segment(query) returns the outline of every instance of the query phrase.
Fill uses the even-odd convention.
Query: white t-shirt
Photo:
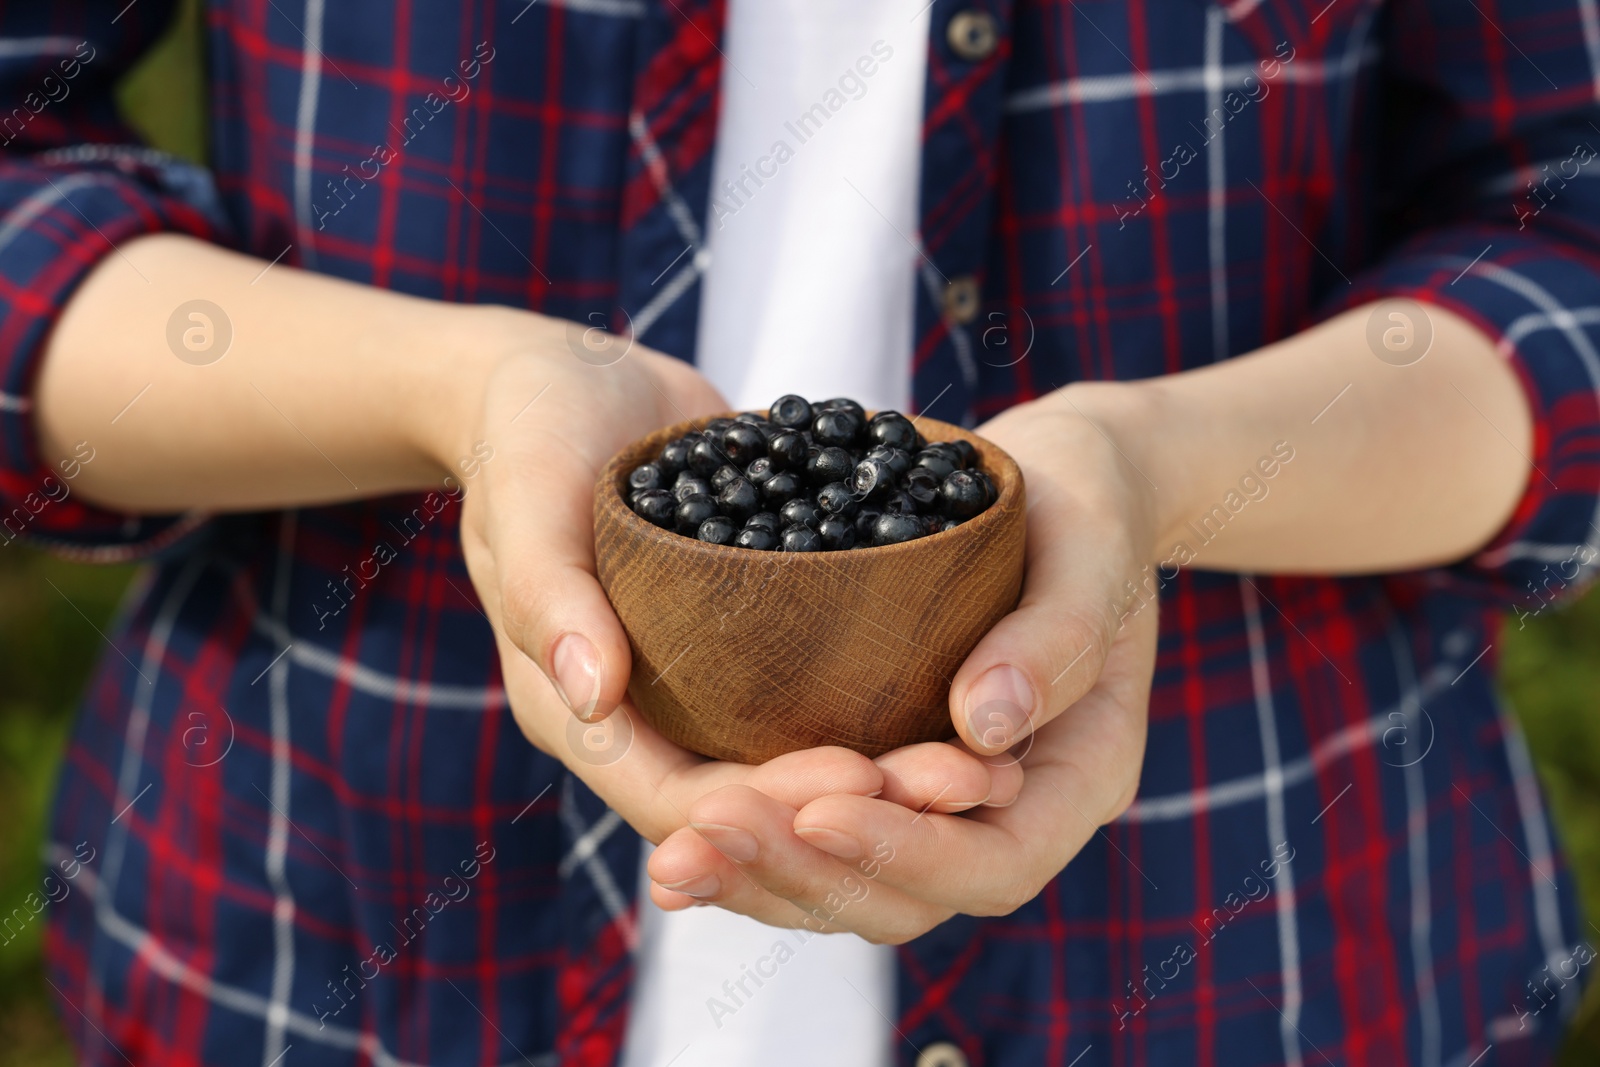
[[[713,172],[713,202],[707,229],[710,263],[703,285],[697,365],[736,407],[764,407],[788,391],[816,400],[845,394],[872,408],[906,409],[910,399],[920,148],[929,11],[922,0],[730,0],[724,46],[721,113]]]
[[[737,408],[761,408],[790,391],[814,400],[849,395],[870,408],[906,409],[910,396],[922,112],[930,6],[919,0],[729,0],[719,126],[696,364]],[[848,934],[822,936],[770,927],[712,906],[665,914],[648,900],[648,877],[642,873],[637,978],[622,1067],[882,1067],[889,1062],[895,1004],[893,951]]]

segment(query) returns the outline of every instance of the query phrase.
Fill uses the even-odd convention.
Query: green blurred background
[[[40,882],[40,853],[49,802],[76,701],[96,658],[107,651],[101,635],[134,572],[132,568],[92,568],[64,563],[19,545],[0,547],[0,813],[0,915],[10,914]],[[1503,644],[1505,692],[1523,724],[1560,832],[1581,885],[1587,916],[1600,919],[1600,588],[1573,606],[1537,615],[1521,630],[1508,626]],[[119,100],[130,122],[151,144],[196,160],[205,159],[204,88],[198,0],[187,0],[179,19],[161,43],[119,87]],[[13,942],[0,946],[0,1067],[65,1067],[73,1060],[44,983],[39,951],[42,922],[34,922]],[[1572,1032],[1561,1067],[1600,1064],[1600,986],[1594,985]]]

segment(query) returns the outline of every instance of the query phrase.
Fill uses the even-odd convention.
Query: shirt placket
[[[705,237],[720,96],[721,45],[725,14],[725,0],[650,0],[640,21],[633,98],[628,118],[630,143],[624,179],[619,260],[619,310],[612,328],[662,351],[690,361],[694,357],[702,277],[709,262]]]
[[[1007,0],[935,0],[931,15],[924,116],[918,243],[918,292],[913,359],[913,396],[916,409],[947,421],[973,426],[986,383],[983,375],[984,307],[982,266],[987,255],[1006,70],[1010,55],[1011,1]]]

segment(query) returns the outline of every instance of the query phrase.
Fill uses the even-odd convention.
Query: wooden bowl
[[[705,423],[686,422],[656,432],[621,451],[603,470],[596,486],[594,511],[598,576],[630,638],[634,658],[629,692],[636,707],[659,732],[682,747],[719,759],[755,764],[790,751],[825,745],[845,746],[872,757],[904,745],[952,737],[947,690],[956,671],[975,644],[1019,600],[1024,564],[1025,491],[1021,471],[1000,448],[959,427],[923,418],[917,426],[927,441],[968,440],[999,491],[994,505],[955,529],[897,545],[829,552],[782,553],[708,544],[652,525],[632,512],[623,495],[631,469],[656,457],[665,443]]]

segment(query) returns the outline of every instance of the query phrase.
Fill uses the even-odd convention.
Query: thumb
[[[568,708],[582,720],[593,721],[609,715],[625,697],[633,657],[628,639],[596,577],[592,533],[592,473],[577,456],[545,454],[536,463],[521,456],[523,471],[510,462],[501,470],[487,535],[495,572],[490,580],[504,636],[541,669]]]
[[[1051,540],[1031,535],[1027,574],[1018,607],[994,626],[971,652],[952,681],[949,703],[953,722],[962,739],[982,755],[1003,752],[1061,713],[1095,686],[1122,623],[1155,598],[1154,573],[1140,575],[1150,579],[1148,591],[1123,577],[1109,560],[1087,561],[1080,547],[1096,541],[1075,539],[1064,547],[1059,530]],[[1036,552],[1032,547],[1042,542],[1051,546]]]
[[[692,420],[730,410],[730,406],[717,389],[700,372],[684,361],[668,356],[651,353],[645,368],[650,382],[660,398],[666,402],[666,410],[661,412],[663,423]]]
[[[603,720],[625,699],[632,663],[631,645],[596,575],[593,534],[593,493],[597,466],[609,456],[584,457],[584,450],[549,449],[519,473],[512,464],[503,469],[494,549],[506,636],[541,669],[570,710],[582,721]],[[641,350],[638,371],[654,393],[657,422],[666,423],[722,410],[726,403],[708,382],[683,361]],[[635,387],[641,399],[650,400],[648,393]]]

